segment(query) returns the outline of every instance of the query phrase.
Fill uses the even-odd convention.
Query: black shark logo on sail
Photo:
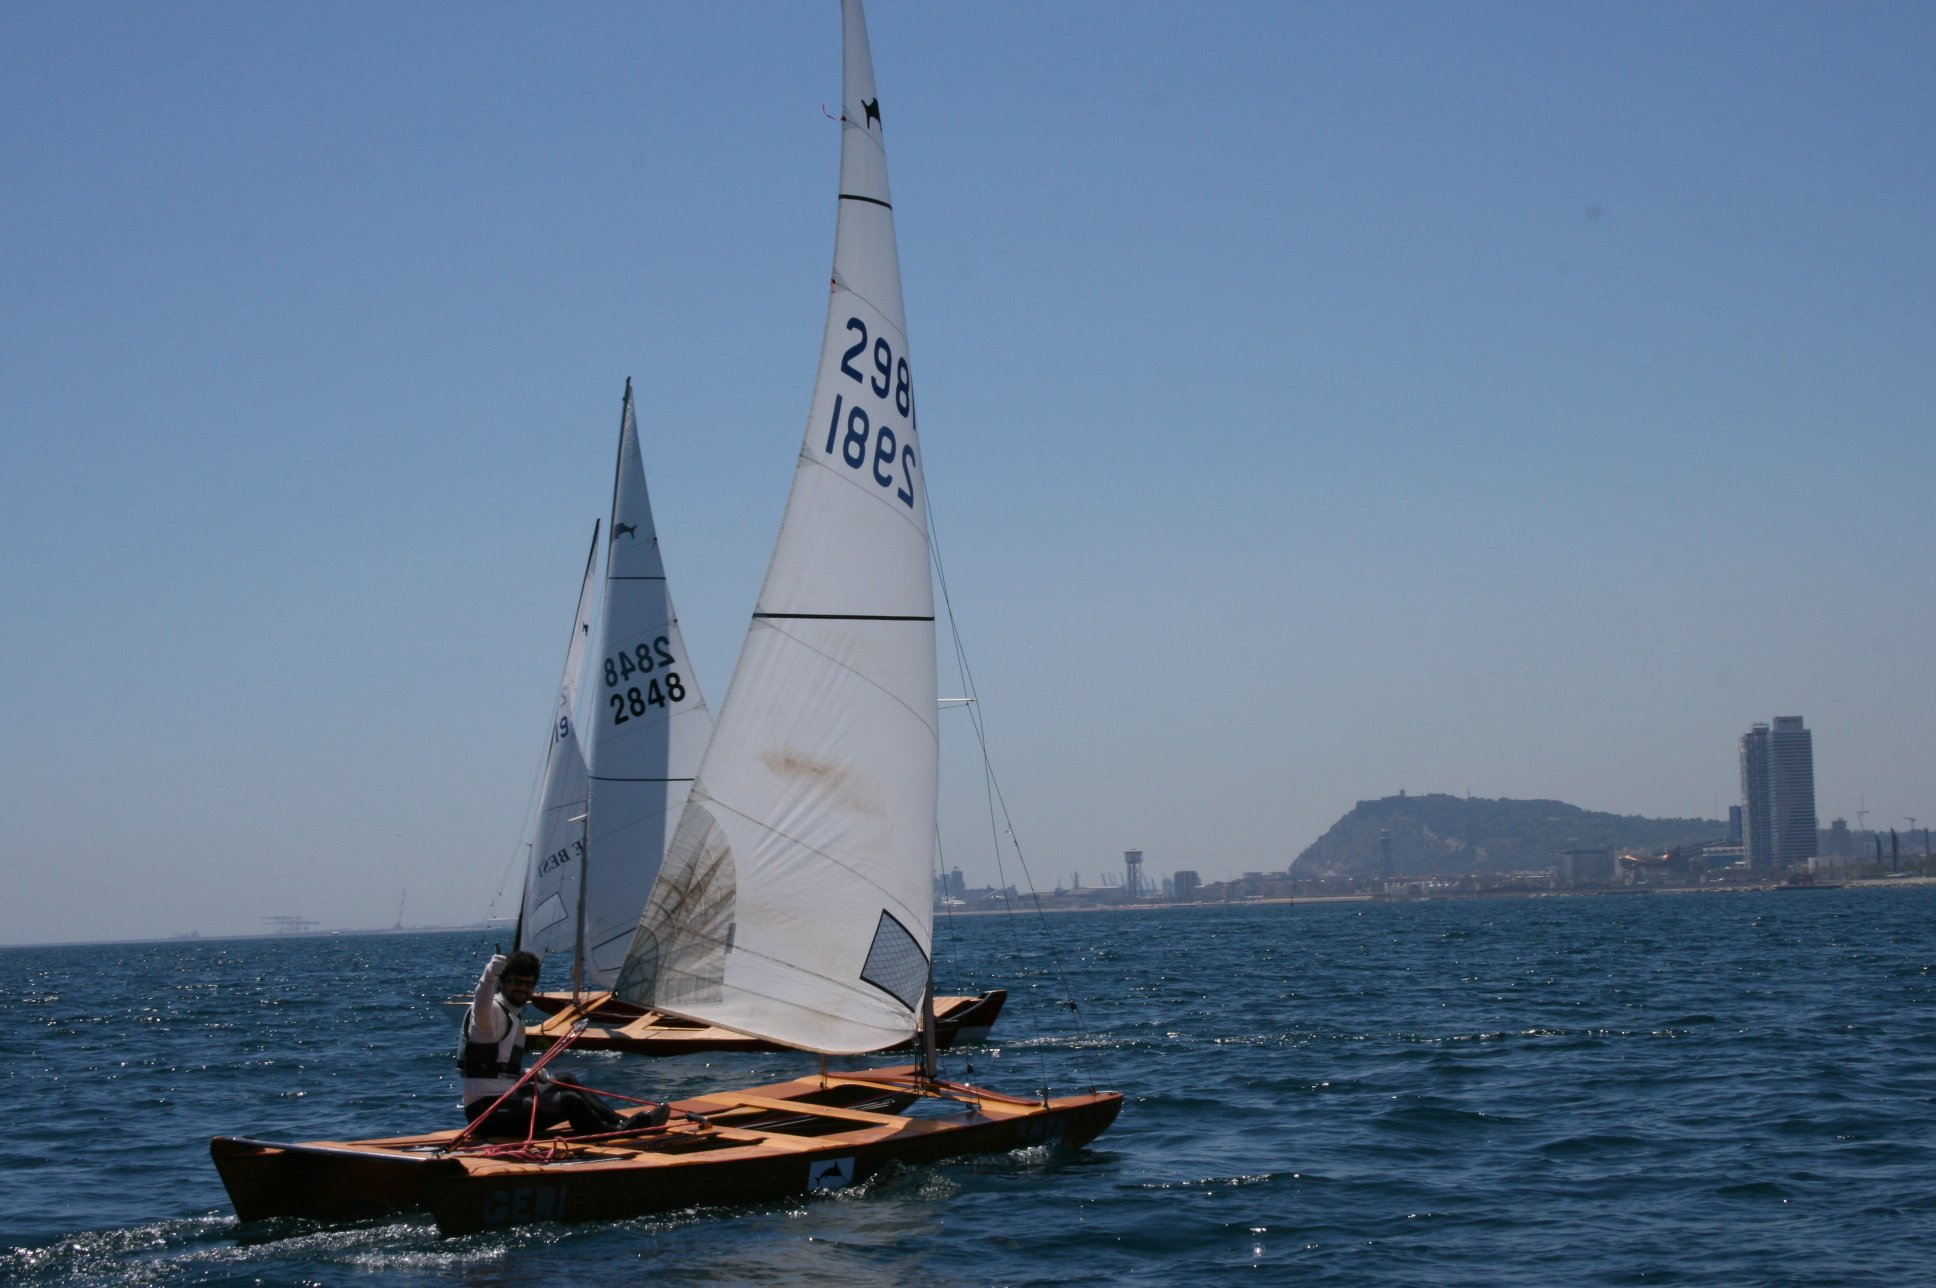
[[[881,123],[878,98],[863,101],[862,105],[865,114],[864,125],[868,127],[878,127]]]
[[[614,543],[620,535],[636,536],[636,526],[624,523],[614,523],[612,531],[612,539]]]

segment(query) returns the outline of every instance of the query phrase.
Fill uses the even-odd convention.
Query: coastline
[[[993,907],[935,908],[935,917],[969,916],[976,917],[1031,911],[1031,904],[1044,913],[1110,913],[1350,903],[1369,904],[1407,904],[1438,901],[1500,900],[1655,895],[1718,895],[1775,891],[1802,892],[1920,888],[1936,888],[1936,876],[1904,875],[1816,885],[1793,885],[1777,881],[1688,886],[1622,886],[1572,889],[1441,891],[1418,895],[1370,893],[1276,896],[1194,901],[1116,900],[1057,901],[1051,896],[1021,896]]]

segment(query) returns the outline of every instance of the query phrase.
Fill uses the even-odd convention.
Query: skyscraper
[[[1771,868],[1774,862],[1774,841],[1770,773],[1770,734],[1767,724],[1757,723],[1739,740],[1743,823],[1742,840],[1745,855],[1751,869],[1760,870]]]
[[[1812,737],[1801,716],[1777,716],[1769,740],[1769,771],[1773,834],[1773,861],[1779,867],[1803,864],[1818,852],[1818,833],[1813,772]]]

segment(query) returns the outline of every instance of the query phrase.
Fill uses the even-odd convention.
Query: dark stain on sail
[[[839,766],[820,761],[793,750],[767,752],[762,758],[767,767],[777,775],[815,780],[826,790],[838,805],[853,812],[878,818],[886,818],[886,813],[877,802],[878,790],[871,789],[867,780]]]
[[[623,999],[646,1006],[719,1001],[722,991],[725,955],[731,950],[736,928],[736,872],[730,845],[708,810],[693,803],[682,816],[620,978],[617,991]]]

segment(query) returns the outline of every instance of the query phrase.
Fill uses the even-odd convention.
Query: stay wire
[[[930,494],[928,500],[929,549],[957,666],[981,757],[992,844],[1011,949],[1017,961],[1025,960],[1025,952],[1012,915],[1017,911],[1009,899],[1002,843],[1004,836],[1014,851],[1050,966],[1050,973],[1062,996],[1058,1005],[1066,1007],[1074,1021],[1082,1017],[1054,938],[1049,932],[1045,912],[996,775],[978,695],[957,618],[953,610]],[[1082,1045],[1079,1032],[1073,1045],[1075,1065],[1093,1069],[1092,1087],[1109,1084],[1109,1073],[1101,1044]],[[1046,1098],[1048,1083],[1046,1039],[1040,1016],[1030,1006],[1028,1021]]]

